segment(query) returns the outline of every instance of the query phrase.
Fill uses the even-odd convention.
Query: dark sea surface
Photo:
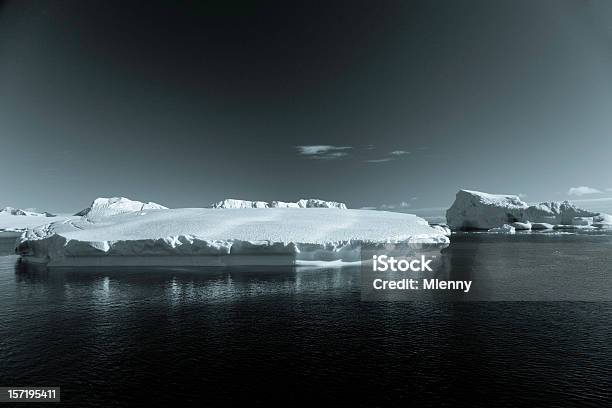
[[[603,407],[612,405],[612,302],[557,301],[535,302],[361,302],[359,267],[335,269],[232,270],[152,269],[45,270],[21,264],[17,256],[9,256],[14,238],[0,238],[0,258],[0,386],[62,386],[62,406],[132,406],[144,399],[153,399],[154,405],[180,406],[187,402],[201,402],[201,406],[264,405],[274,401],[289,407],[301,403],[365,406],[396,406],[414,403],[424,406],[582,406]],[[553,281],[558,288],[589,276],[611,274],[612,236],[572,235],[563,236],[467,234],[454,236],[452,245],[443,251],[452,275],[504,276],[500,284],[507,286],[509,273],[527,274],[540,288]]]

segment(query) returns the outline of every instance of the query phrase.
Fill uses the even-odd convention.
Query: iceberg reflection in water
[[[361,302],[359,267],[318,269],[306,268],[240,268],[220,269],[164,268],[46,269],[20,263],[16,256],[0,256],[0,331],[2,335],[0,382],[4,383],[61,384],[64,406],[110,406],[121,394],[120,404],[136,404],[143,392],[161,404],[176,401],[177,392],[185,399],[201,401],[205,405],[226,405],[242,401],[266,401],[275,396],[287,400],[315,398],[318,402],[335,403],[348,391],[365,406],[389,405],[402,398],[427,406],[448,404],[514,406],[522,403],[541,406],[605,406],[610,404],[609,384],[612,362],[609,340],[612,336],[612,302]],[[514,235],[468,234],[453,236],[453,242],[444,252],[445,272],[457,279],[474,279],[487,275],[511,282],[512,273],[522,273],[540,281],[567,282],[599,273],[609,274],[610,237],[567,235]],[[587,263],[583,270],[575,270],[576,264]]]

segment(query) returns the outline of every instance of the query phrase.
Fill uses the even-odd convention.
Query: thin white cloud
[[[348,153],[344,151],[353,148],[350,146],[318,145],[301,145],[295,147],[300,155],[306,156],[313,159],[328,159],[326,160],[336,159],[348,156]]]
[[[378,208],[384,210],[390,209],[388,210],[397,209],[402,209],[409,208],[410,206],[410,204],[404,201],[401,202],[397,204],[383,204]]]
[[[354,148],[351,146],[321,145],[299,145],[294,147],[300,155],[310,159],[329,160],[337,159],[349,156],[349,150]],[[383,163],[398,159],[402,156],[410,154],[410,151],[400,150],[389,151],[389,155],[386,157],[367,159],[363,161],[369,163]],[[368,151],[376,150],[374,145],[368,145],[364,148]]]
[[[612,188],[606,188],[605,191],[610,192],[612,192]]]
[[[403,150],[394,150],[390,152],[388,157],[386,157],[375,159],[369,159],[365,160],[365,162],[372,163],[380,163],[387,162],[398,159],[402,156],[409,154],[410,154],[410,152]]]
[[[598,189],[586,186],[580,186],[578,187],[572,187],[568,190],[567,194],[571,196],[579,196],[591,194],[599,194],[603,192],[599,190]]]
[[[388,158],[375,159],[371,159],[365,161],[367,162],[370,163],[379,163],[391,161],[394,159],[390,157],[386,157]]]
[[[604,197],[602,198],[595,198],[575,199],[571,199],[572,203],[579,203],[600,202],[612,201],[612,197]]]
[[[310,155],[309,158],[316,159],[328,160],[335,159],[343,157],[348,156],[348,153],[344,152],[333,152],[324,154],[316,155]]]

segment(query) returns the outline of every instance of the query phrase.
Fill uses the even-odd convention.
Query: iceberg
[[[597,217],[593,217],[593,221],[592,226],[598,228],[612,228],[612,215],[608,214],[600,213]]]
[[[6,207],[0,210],[0,232],[22,232],[29,228],[33,228],[45,224],[47,224],[55,220],[64,219],[47,212],[39,212],[10,207]]]
[[[447,223],[453,230],[488,229],[499,227],[505,224],[519,221],[519,218],[515,216],[529,207],[517,195],[504,195],[483,193],[475,191],[465,190],[460,190],[456,195],[456,199],[450,208],[446,212]]]
[[[169,209],[168,208],[159,204],[152,202],[144,202],[132,200],[124,197],[116,197],[108,198],[100,197],[95,199],[89,207],[75,214],[75,216],[82,216],[88,219],[93,220],[101,218],[120,214],[136,212],[141,212],[147,210]]]
[[[497,227],[489,229],[488,232],[494,233],[511,234],[515,234],[516,228],[513,226],[506,224],[505,224],[500,227]]]
[[[443,230],[430,227],[424,219],[411,214],[358,210],[339,211],[334,208],[278,208],[273,211],[254,211],[250,208],[240,208],[224,211],[209,208],[155,209],[151,211],[126,212],[92,218],[88,216],[55,223],[28,230],[19,239],[16,251],[24,261],[44,263],[51,266],[155,265],[159,266],[214,265],[292,265],[299,261],[359,261],[361,244],[380,244],[393,243],[446,245],[450,242]]]
[[[514,230],[531,230],[532,228],[532,223],[528,221],[526,222],[514,222],[511,224],[510,225],[516,229]]]
[[[296,202],[270,201],[271,202],[261,201],[255,201],[236,199],[226,199],[211,205],[211,208],[224,208],[228,209],[241,208],[328,208],[347,209],[346,204],[333,201],[327,201],[319,199],[301,199]]]
[[[269,203],[264,201],[253,201],[237,199],[226,199],[213,204],[212,204],[211,208],[230,208],[234,209],[253,208],[269,208]]]
[[[599,227],[605,226],[610,219],[606,218],[606,214],[602,214],[582,209],[567,201],[559,202],[545,202],[530,206],[515,195],[493,194],[467,190],[460,190],[456,195],[456,199],[446,213],[447,223],[454,230],[487,230],[500,227],[506,224],[513,226],[518,230],[533,229],[546,229],[562,225],[567,226],[588,226],[593,225]]]
[[[452,232],[449,226],[445,224],[431,224],[430,222],[430,227],[441,232],[443,234],[450,237]]]
[[[24,216],[47,217],[55,217],[55,215],[47,212],[38,212],[30,210],[25,210],[17,208],[7,206],[0,210],[0,215],[5,215]]]

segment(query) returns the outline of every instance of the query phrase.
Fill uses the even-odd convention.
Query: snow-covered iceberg
[[[582,209],[567,201],[559,202],[545,202],[535,205],[529,205],[515,195],[493,194],[467,190],[460,190],[456,195],[456,199],[446,213],[447,223],[454,230],[482,229],[487,230],[508,224],[522,230],[529,229],[544,229],[561,226],[588,227],[593,226],[601,228],[607,225],[612,225],[612,217]]]
[[[271,202],[261,201],[255,201],[236,199],[226,199],[213,204],[212,204],[211,208],[328,208],[347,209],[346,204],[333,201],[327,201],[319,199],[301,199],[296,202],[270,201]]]
[[[147,210],[167,209],[167,207],[161,205],[153,202],[144,202],[133,200],[123,197],[114,197],[110,198],[100,197],[95,199],[89,207],[75,214],[75,216],[84,216],[91,220],[127,213],[140,212]]]
[[[0,210],[0,232],[20,232],[24,231],[28,228],[32,228],[55,221],[59,219],[65,219],[46,212],[40,212],[10,207],[6,207]]]
[[[279,208],[274,211],[254,211],[250,209],[236,209],[229,211],[193,208],[189,209],[157,209],[153,211],[133,212],[97,218],[82,217],[29,230],[20,238],[16,251],[25,261],[46,263],[51,266],[134,265],[210,265],[293,264],[299,260],[338,260],[353,261],[359,260],[361,244],[405,243],[410,244],[448,244],[449,240],[442,229],[432,229],[424,219],[408,214],[360,210],[339,210],[326,208]]]

